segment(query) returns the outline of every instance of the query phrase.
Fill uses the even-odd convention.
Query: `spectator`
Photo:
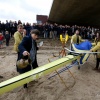
[[[14,24],[15,28],[15,33],[17,30],[17,24],[16,20]]]
[[[4,38],[5,36],[5,26],[4,22],[2,22],[1,27],[1,33],[2,31]]]
[[[50,38],[52,39],[53,38],[54,40],[54,28],[52,24],[51,24],[49,29],[50,31]]]
[[[5,32],[6,46],[9,46],[10,35],[8,31]]]
[[[24,38],[27,34],[26,33],[26,29],[23,29],[23,36]]]
[[[54,29],[54,38],[57,38],[58,28],[58,26],[55,22]]]
[[[63,26],[61,24],[58,28],[58,36],[60,36],[60,34],[63,34]]]
[[[9,27],[10,33],[11,38],[12,37],[14,33],[13,32],[13,23],[10,19],[9,25],[10,23],[10,29]]]
[[[44,26],[44,38],[48,38],[49,36],[49,26],[47,22],[46,23]]]
[[[23,23],[21,21],[21,20],[18,20],[18,25]]]
[[[23,39],[23,25],[22,24],[20,24],[17,26],[17,32],[15,32],[15,34],[14,34],[14,40],[15,40],[15,43],[14,43],[14,50],[17,52],[18,55],[19,55],[19,50],[18,50],[18,47],[22,40]],[[17,65],[16,67],[18,72],[18,68],[17,68]],[[18,60],[19,58],[17,59]],[[18,56],[19,57],[19,56]]]
[[[12,22],[12,31],[11,29],[12,34],[11,32],[12,36],[13,36],[16,31],[16,26],[15,22]]]
[[[3,47],[3,43],[4,35],[3,37],[2,33],[0,33],[0,49],[4,48]]]
[[[31,24],[29,23],[25,24],[24,22],[23,25],[25,30],[26,28],[27,34],[28,35],[30,35],[30,30],[33,29],[37,29],[39,30],[41,34],[40,36],[42,37],[44,34],[44,38],[48,38],[51,37],[49,38],[55,37],[53,38],[59,37],[60,34],[63,34],[65,37],[66,32],[69,36],[71,36],[75,33],[76,29],[79,29],[80,31],[80,36],[84,39],[92,39],[90,40],[94,39],[95,35],[95,32],[98,30],[100,30],[93,27],[91,28],[89,25],[87,28],[84,26],[79,26],[75,25],[71,26],[67,25],[62,25],[64,26],[55,24],[53,26],[53,23],[51,28],[51,25],[50,24],[46,22],[47,23],[42,24],[44,25],[40,24],[33,23],[31,27]],[[18,25],[22,23],[19,19],[18,23],[15,21],[9,21],[9,23],[7,19],[6,22],[7,23],[4,23],[0,21],[0,32],[2,32],[5,37],[5,31],[9,31],[10,36],[12,37],[13,35],[17,30],[17,25]],[[53,27],[53,31],[52,32],[52,27]]]
[[[29,23],[27,23],[25,27],[27,35],[29,36],[31,29],[31,27]]]
[[[9,20],[6,20],[5,29],[7,32],[8,30],[10,34],[10,25],[8,21]]]
[[[18,51],[18,47],[22,40],[23,36],[23,25],[21,24],[20,23],[17,27],[17,32],[14,33],[14,40],[15,38],[14,49],[17,53]]]

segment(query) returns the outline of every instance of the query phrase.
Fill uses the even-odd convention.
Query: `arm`
[[[92,46],[95,46],[96,44],[97,43],[92,43]]]
[[[86,40],[81,39],[81,42],[85,42]]]
[[[97,43],[96,39],[96,37],[93,44],[92,42],[92,46],[96,46],[96,41]]]
[[[87,41],[85,40],[80,37],[80,41],[83,42]]]
[[[23,54],[24,51],[27,51],[25,47],[25,46],[29,44],[27,44],[28,42],[28,38],[26,37],[24,37],[22,41],[19,45],[18,48],[21,54]]]
[[[18,33],[16,33],[14,34],[15,42],[16,43],[19,45],[21,42],[21,40]]]
[[[100,42],[98,42],[98,44],[93,48],[90,50],[94,52],[100,49]]]
[[[71,45],[73,42],[73,37],[74,39],[73,35],[71,39]]]

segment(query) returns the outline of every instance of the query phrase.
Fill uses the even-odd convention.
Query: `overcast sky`
[[[36,22],[36,15],[47,15],[49,16],[50,11],[52,4],[53,0],[0,0],[0,20],[4,22],[5,22],[6,18],[8,20],[14,20],[12,21],[17,20],[15,21],[20,20],[23,22],[29,22],[31,23]]]

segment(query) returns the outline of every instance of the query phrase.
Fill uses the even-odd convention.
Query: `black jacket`
[[[6,39],[10,40],[10,34],[5,34],[5,39]]]
[[[18,48],[19,50],[19,58],[20,60],[23,56],[23,52],[25,51],[28,51],[30,54],[30,51],[32,47],[32,37],[31,36],[27,36],[25,37],[24,37]],[[34,46],[36,49],[37,51],[38,49],[35,39],[34,42]],[[35,53],[35,55],[36,55],[36,54]],[[26,56],[26,58],[27,58],[27,57]]]

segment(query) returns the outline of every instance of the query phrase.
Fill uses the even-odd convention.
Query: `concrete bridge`
[[[54,0],[53,3],[53,5],[52,5],[49,17],[49,21],[54,22],[61,24],[65,24],[74,25],[72,24],[76,25],[74,24],[81,25],[85,25],[96,26],[100,27],[100,0]]]

